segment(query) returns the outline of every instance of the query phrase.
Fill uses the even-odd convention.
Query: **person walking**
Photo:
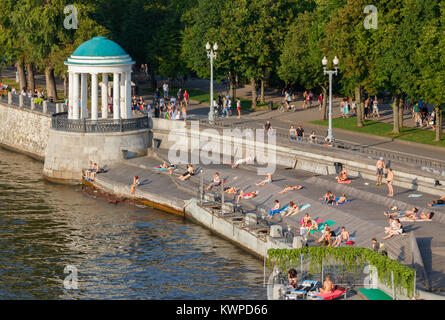
[[[237,98],[237,107],[238,117],[240,120],[241,116],[241,102],[239,98]]]

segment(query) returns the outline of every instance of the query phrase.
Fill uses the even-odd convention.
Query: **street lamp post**
[[[211,46],[209,42],[207,42],[206,47],[207,52],[207,56],[210,60],[210,110],[208,115],[209,123],[213,125],[216,119],[216,118],[214,106],[213,83],[213,59],[217,58],[217,53],[218,47],[217,43],[214,43],[213,47]]]
[[[333,63],[335,70],[327,70],[326,67],[328,63],[328,61],[326,57],[322,58],[322,62],[324,69],[324,74],[330,75],[329,76],[329,120],[328,135],[326,139],[328,141],[331,143],[334,141],[333,131],[332,124],[332,81],[333,75],[337,75],[338,71],[337,64],[338,66],[339,61],[337,57],[335,56],[334,60],[333,58]]]

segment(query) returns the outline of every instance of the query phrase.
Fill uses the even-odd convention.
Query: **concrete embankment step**
[[[356,197],[360,199],[368,201],[372,203],[377,203],[385,206],[388,208],[395,206],[401,210],[409,210],[415,207],[424,212],[429,212],[433,211],[435,214],[433,218],[433,221],[441,223],[445,223],[445,215],[442,208],[438,207],[433,208],[425,206],[419,206],[419,203],[403,201],[392,198],[372,192],[366,191],[357,187],[356,184],[340,184],[335,181],[335,177],[329,176],[331,177],[312,177],[306,180],[307,183],[326,187],[326,189],[340,193],[344,193],[350,197]],[[411,192],[416,192],[415,190],[411,190]]]

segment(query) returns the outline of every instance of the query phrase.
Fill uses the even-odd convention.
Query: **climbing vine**
[[[309,261],[309,273],[312,274],[321,272],[323,264],[334,262],[343,264],[347,272],[353,272],[356,274],[364,269],[366,263],[373,266],[377,269],[379,280],[389,287],[392,287],[391,272],[394,277],[394,287],[400,291],[405,288],[408,297],[412,297],[414,293],[414,280],[415,274],[414,270],[401,264],[398,262],[375,252],[367,248],[343,247],[333,248],[335,247],[304,247],[299,249],[268,249],[268,262],[270,266],[275,265],[279,267],[283,270],[287,269],[290,265],[295,265],[296,262],[300,261],[302,254],[306,261]]]

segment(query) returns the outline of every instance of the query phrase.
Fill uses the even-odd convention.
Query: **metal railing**
[[[12,99],[12,103],[10,105],[35,111],[45,113],[44,107],[43,105],[43,101],[40,103],[34,103],[34,109],[32,109],[32,105],[31,100],[34,99],[26,96],[23,96],[23,104],[24,105],[20,106],[20,95],[18,94],[11,94]],[[46,101],[47,110],[46,111],[47,114],[52,114],[56,113],[57,109],[56,107],[56,103],[52,103],[48,101]],[[6,95],[0,95],[0,103],[8,104],[8,96]]]
[[[146,117],[142,117],[130,119],[100,119],[96,120],[86,119],[72,120],[74,119],[68,119],[68,112],[63,112],[61,113],[52,114],[52,128],[58,131],[90,133],[97,132],[124,132],[145,129],[149,129],[152,127],[150,118]]]
[[[384,157],[386,162],[389,160],[412,165],[414,167],[418,168],[425,167],[435,169],[441,171],[445,171],[445,161],[442,161],[419,156],[408,155],[400,152],[384,150],[367,145],[359,144],[338,140],[331,144],[330,144],[325,141],[325,137],[319,136],[312,140],[308,137],[303,138],[302,141],[297,141],[290,139],[289,130],[278,128],[274,128],[271,134],[273,134],[287,144],[303,143],[306,145],[316,145],[322,148],[328,148],[331,150],[339,149],[362,154],[375,158]],[[242,130],[249,129],[255,130],[256,128],[251,125],[245,125],[223,121],[218,119],[212,127],[238,129]],[[209,125],[207,119],[199,119],[201,125]]]

